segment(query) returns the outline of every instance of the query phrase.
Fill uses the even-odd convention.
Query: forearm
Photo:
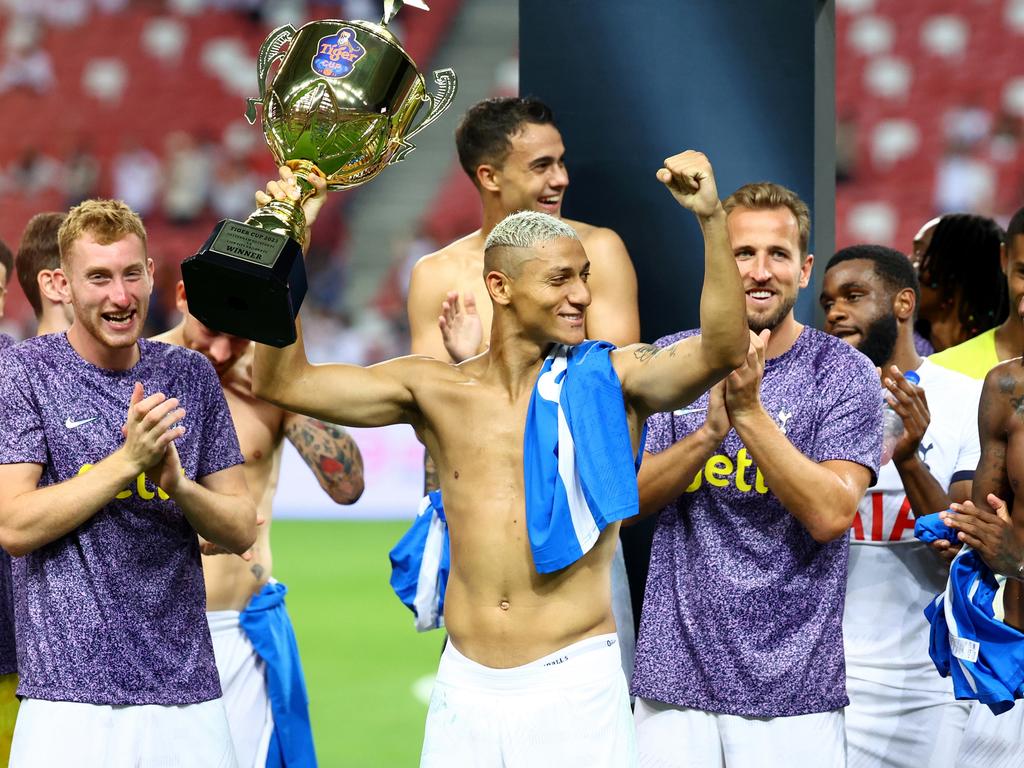
[[[305,352],[300,319],[296,318],[296,342],[283,348],[260,344],[255,344],[253,367],[253,391],[256,396],[290,410],[299,410],[289,406],[294,400],[293,390],[302,385],[301,378],[303,373],[310,365]]]
[[[948,509],[953,500],[948,493],[934,477],[921,461],[916,452],[913,456],[896,466],[902,482],[906,496],[915,517],[922,516]]]
[[[639,514],[624,521],[624,525],[632,524],[658,512],[682,495],[717,447],[721,441],[711,436],[703,429],[698,429],[658,454],[645,454],[638,477],[639,499]]]
[[[23,556],[68,534],[86,522],[133,482],[141,470],[130,462],[120,450],[93,466],[85,465],[77,476],[60,483],[40,488],[3,500],[0,510],[0,543],[12,556]]]
[[[256,537],[256,521],[255,506],[247,493],[229,494],[215,492],[192,480],[183,477],[178,485],[170,495],[197,533],[206,540],[237,554],[242,554],[252,546]]]
[[[826,543],[843,535],[850,527],[863,491],[852,488],[834,473],[803,454],[793,446],[764,409],[760,408],[756,412],[739,417],[734,416],[733,425],[764,478],[767,486],[783,505],[808,531],[817,542]]]
[[[354,439],[343,427],[296,414],[288,414],[285,421],[285,433],[307,465],[316,477],[320,485],[337,504],[351,504],[358,500],[364,489],[363,462],[361,453]]]
[[[729,371],[742,364],[749,342],[743,286],[729,240],[724,209],[719,205],[714,214],[706,218],[699,218],[705,245],[705,269],[700,305],[701,348],[709,367],[716,370]]]

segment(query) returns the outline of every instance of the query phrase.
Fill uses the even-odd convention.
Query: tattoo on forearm
[[[362,458],[356,443],[344,428],[309,418],[293,419],[286,429],[286,433],[306,463],[311,468],[323,488],[339,503],[351,503],[358,499],[362,492],[364,483]]]

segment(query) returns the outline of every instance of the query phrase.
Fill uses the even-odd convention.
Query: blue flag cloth
[[[924,609],[925,615],[931,624],[929,654],[942,677],[952,676],[956,699],[975,699],[986,705],[997,715],[1012,709],[1015,699],[1024,697],[1024,634],[994,617],[993,605],[999,585],[993,573],[974,550],[965,546],[952,562],[946,590]]]
[[[316,768],[317,764],[308,710],[308,697],[294,632],[284,604],[287,588],[279,582],[271,581],[252,599],[239,618],[241,627],[266,665],[266,682],[274,724],[266,762],[266,768]]]
[[[957,537],[957,530],[946,525],[944,521],[939,517],[940,513],[935,513],[915,518],[914,536],[925,543],[932,543],[942,538],[955,544],[960,543]]]
[[[390,585],[402,602],[414,612],[416,629],[420,632],[442,627],[444,599],[450,564],[450,548],[446,520],[439,490],[434,491],[423,498],[417,517],[408,531],[389,553],[392,569]]]
[[[550,573],[571,565],[592,548],[606,525],[637,514],[639,502],[636,475],[640,465],[646,425],[634,457],[621,385],[609,356],[615,346],[605,341],[587,341],[577,346],[555,345],[543,364],[529,402],[524,439],[524,478],[527,528],[535,567],[539,573]],[[445,518],[439,491],[424,498],[416,521],[390,554],[392,565],[391,586],[404,604],[414,612],[419,631],[442,626],[444,590],[450,567],[450,551]],[[576,445],[587,447],[577,452]]]

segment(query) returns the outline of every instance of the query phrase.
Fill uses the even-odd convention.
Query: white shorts
[[[463,656],[450,640],[442,656],[429,707],[420,768],[568,768],[575,765],[590,768],[628,768],[636,765],[634,728],[615,634],[591,637],[523,666],[507,669],[488,668]]]
[[[970,703],[955,700],[951,692],[915,691],[848,677],[847,690],[851,702],[845,713],[849,768],[953,768],[958,765],[956,758],[971,709]]]
[[[207,613],[223,698],[235,751],[240,768],[264,768],[274,724],[266,684],[265,662],[260,658],[240,625],[238,611],[213,611]]]
[[[140,766],[166,768],[237,768],[236,762],[223,705],[220,699],[190,705],[170,706],[156,705],[116,706],[24,699],[20,705],[9,764],[13,768],[54,768],[59,765],[77,768],[136,768]]]
[[[621,541],[617,542],[611,565],[611,602],[618,640],[622,667],[627,683],[627,690],[631,683],[635,656],[635,630],[631,596]]]
[[[997,716],[984,704],[975,703],[972,708],[956,764],[958,768],[1024,768],[1024,700],[1018,700],[1012,709]]]
[[[846,765],[846,747],[842,710],[786,717],[758,718],[713,713],[670,705],[637,697],[635,709],[639,761],[642,768],[839,768]]]

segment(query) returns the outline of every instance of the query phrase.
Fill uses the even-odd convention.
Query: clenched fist
[[[709,217],[714,213],[720,204],[712,168],[710,162],[704,154],[697,151],[689,150],[665,159],[663,168],[657,170],[657,178],[668,188],[679,203],[699,217]]]

